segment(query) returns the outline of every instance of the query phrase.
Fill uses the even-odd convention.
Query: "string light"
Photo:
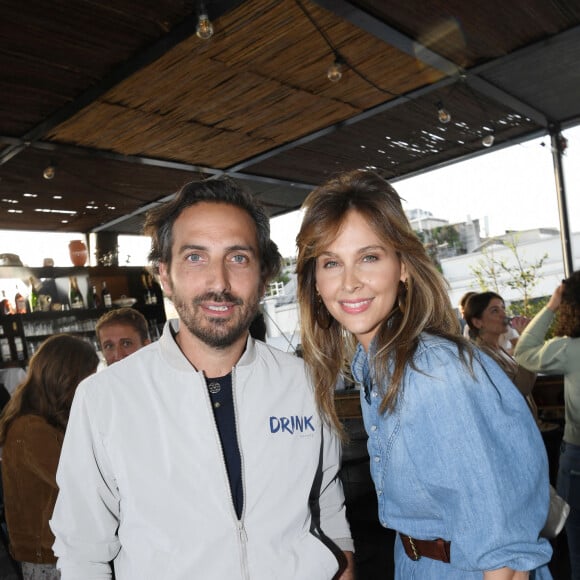
[[[214,33],[214,29],[212,24],[210,20],[206,8],[202,2],[200,6],[199,13],[198,22],[196,30],[196,35],[200,38],[204,40],[208,40],[212,37]]]
[[[43,174],[44,179],[48,180],[52,180],[55,177],[56,171],[55,165],[52,162],[44,169]]]
[[[492,146],[494,144],[495,138],[493,134],[493,133],[486,135],[482,138],[482,142],[481,140],[483,146],[488,148]]]
[[[345,62],[339,53],[335,51],[334,54],[334,61],[328,69],[327,74],[327,78],[332,82],[337,82],[341,80],[342,76],[342,69]]]
[[[451,115],[448,110],[444,108],[443,104],[440,100],[436,105],[437,107],[438,119],[442,124],[446,124],[450,122],[451,120]]]

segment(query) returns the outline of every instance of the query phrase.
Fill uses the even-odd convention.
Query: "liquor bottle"
[[[103,281],[102,284],[102,292],[101,290],[102,303],[105,308],[111,308],[112,306],[112,298],[109,290],[108,290],[106,281]]]
[[[146,283],[150,297],[150,304],[155,305],[158,303],[158,299],[155,286],[154,284],[154,280],[151,274],[147,273],[145,276],[146,280]]]
[[[20,291],[17,284],[16,291],[14,300],[15,308],[15,312],[18,314],[27,314],[27,301]]]
[[[92,285],[91,289],[91,293],[93,305],[93,309],[94,307],[96,309],[101,308],[102,304],[100,296],[99,296],[95,285]]]
[[[13,326],[13,334],[14,344],[16,352],[16,357],[18,361],[23,361],[25,358],[24,348],[23,341],[21,337],[18,333],[18,327],[15,321],[12,326]]]
[[[10,346],[8,338],[4,335],[4,326],[0,323],[0,358],[2,362],[11,362],[11,357]]]
[[[71,309],[85,309],[84,301],[81,293],[78,287],[78,284],[76,276],[72,276],[69,278],[70,284],[69,297]]]
[[[152,302],[152,296],[149,287],[146,274],[142,274],[141,277],[141,281],[143,293],[143,301],[145,305],[150,305]]]
[[[2,290],[2,299],[0,303],[1,304],[0,309],[1,313],[4,315],[10,315],[14,314],[14,310],[9,300],[6,296],[4,290]]]
[[[30,308],[31,312],[36,312],[40,310],[39,301],[38,296],[39,298],[39,291],[43,284],[38,279],[33,276],[29,278],[30,283],[30,287],[31,287],[29,296]]]

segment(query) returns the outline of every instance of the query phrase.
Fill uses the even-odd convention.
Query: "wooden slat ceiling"
[[[205,2],[216,32],[208,42],[194,35],[199,4],[183,0],[62,0],[55,2],[0,0],[0,228],[82,232],[109,230],[138,234],[144,209],[174,193],[184,182],[225,173],[240,178],[266,205],[272,216],[298,208],[309,189],[335,172],[356,167],[376,167],[392,180],[486,151],[481,138],[493,132],[497,148],[580,120],[580,80],[576,63],[580,60],[580,0],[489,0],[485,4],[455,0],[363,0],[350,3],[342,0],[218,0]],[[325,77],[336,51],[345,62],[342,79],[334,84]],[[452,121],[444,125],[436,119],[439,102],[452,113]],[[42,172],[47,165],[55,166],[55,178],[46,181]]]

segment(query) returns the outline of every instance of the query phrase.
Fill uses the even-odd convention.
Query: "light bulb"
[[[450,122],[451,120],[451,115],[448,111],[447,109],[440,105],[438,109],[438,119],[440,123],[446,124]]]
[[[332,82],[339,82],[342,77],[342,66],[339,60],[335,60],[332,65],[328,69],[327,74],[327,78]]]
[[[196,35],[200,38],[206,40],[212,37],[214,33],[214,29],[212,24],[207,14],[204,12],[199,15],[198,26],[197,24]]]
[[[48,180],[54,179],[55,175],[55,167],[51,165],[49,165],[44,169],[43,173],[43,177]]]
[[[485,147],[491,147],[494,143],[495,139],[493,134],[488,134],[482,138],[482,145]]]

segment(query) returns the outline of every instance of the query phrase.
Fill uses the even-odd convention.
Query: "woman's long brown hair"
[[[426,332],[446,338],[458,345],[462,356],[469,347],[467,341],[460,336],[459,322],[449,299],[446,282],[429,257],[406,217],[398,193],[374,171],[356,170],[338,176],[316,189],[308,196],[303,205],[305,212],[297,238],[298,254],[297,265],[299,306],[301,319],[301,338],[304,356],[314,382],[317,402],[323,415],[343,434],[343,430],[334,405],[334,390],[346,362],[350,362],[356,345],[356,338],[332,318],[316,292],[316,259],[336,237],[347,213],[353,209],[361,215],[380,239],[396,251],[408,275],[407,284],[400,284],[397,304],[381,325],[375,338],[376,354],[374,361],[375,376],[381,385],[385,385],[381,408],[382,412],[393,409],[397,402],[406,365],[411,364],[421,332]]]
[[[30,360],[28,372],[24,380],[17,388],[0,416],[0,446],[4,445],[10,425],[17,417],[27,414],[37,415],[46,419],[48,423],[62,431],[66,428],[74,394],[79,383],[85,378],[96,371],[99,360],[94,347],[80,338],[67,334],[59,334],[46,339]]]

